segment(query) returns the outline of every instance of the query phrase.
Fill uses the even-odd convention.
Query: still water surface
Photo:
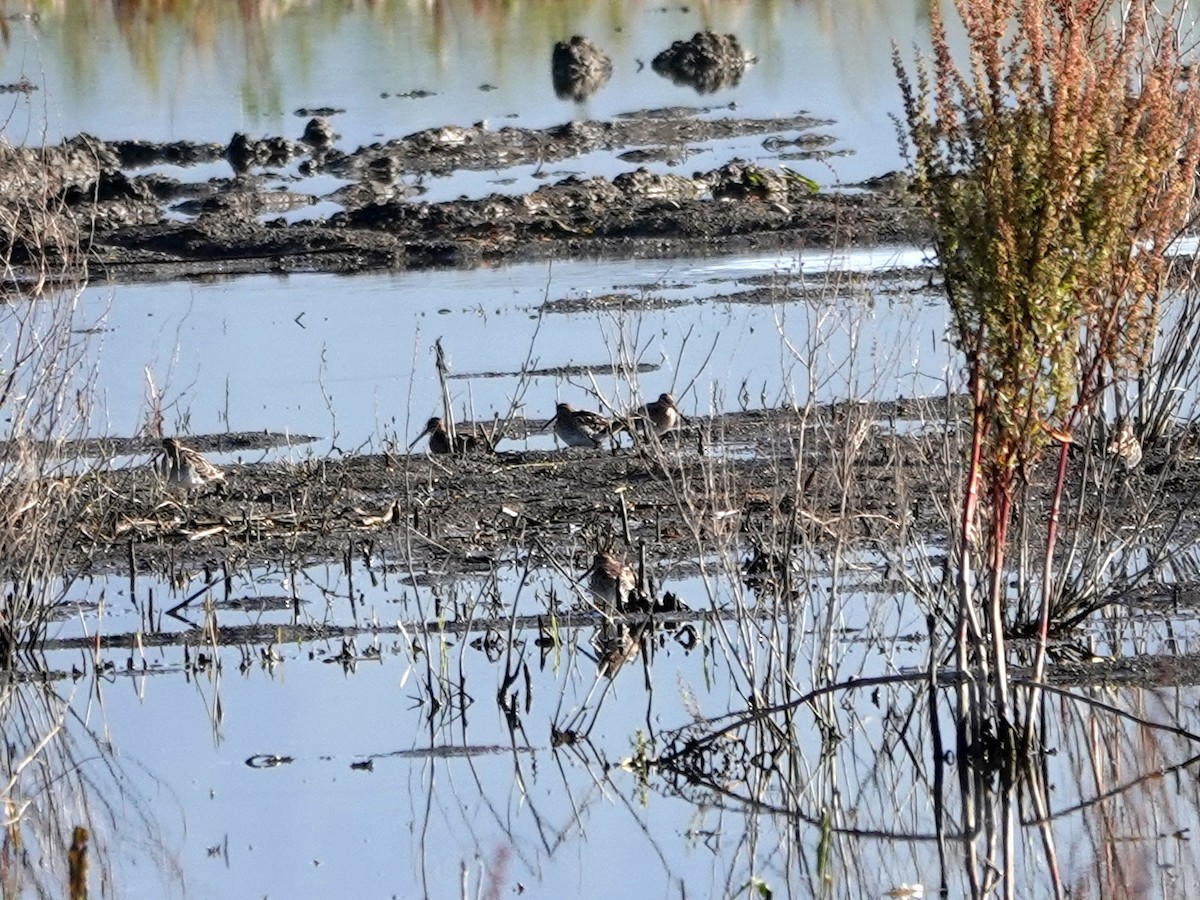
[[[595,389],[616,409],[630,403],[633,390],[648,398],[674,389],[686,414],[863,396],[925,396],[943,389],[948,361],[944,307],[923,293],[920,275],[881,283],[856,270],[876,260],[892,264],[919,264],[918,254],[877,251],[870,254],[806,254],[779,258],[576,263],[398,275],[257,277],[208,284],[91,286],[83,297],[80,319],[103,330],[96,358],[105,404],[95,417],[96,433],[130,434],[141,424],[147,368],[166,403],[168,422],[189,433],[263,429],[316,436],[345,450],[389,441],[405,445],[440,408],[432,344],[440,337],[450,359],[454,405],[460,418],[482,420],[506,414],[519,396],[518,413],[542,422],[552,417],[557,399],[599,409]],[[542,311],[547,300],[625,297],[629,307],[568,314]],[[587,365],[594,375],[521,379],[520,370]],[[764,272],[778,302],[736,302],[736,296],[760,284]],[[810,283],[822,298],[798,304],[788,301],[789,289]],[[655,367],[629,381],[634,362]],[[668,302],[664,309],[642,309],[650,301]],[[530,446],[549,447],[552,439],[545,435]]]
[[[515,733],[494,701],[504,668],[465,637],[423,630],[438,590],[471,605],[485,602],[480,582],[415,587],[395,573],[374,583],[359,570],[353,608],[346,574],[334,565],[284,573],[248,572],[237,586],[245,596],[299,595],[302,621],[385,626],[378,637],[353,641],[354,666],[327,661],[346,651],[339,641],[266,647],[223,646],[206,666],[177,646],[105,651],[116,672],[56,685],[74,711],[66,726],[78,756],[62,755],[62,807],[98,806],[95,871],[107,871],[102,894],[147,897],[763,896],[877,896],[906,882],[935,886],[940,868],[931,803],[927,711],[906,687],[846,692],[819,723],[806,705],[791,724],[786,781],[758,783],[747,801],[747,772],[728,772],[719,790],[704,792],[620,768],[640,738],[744,706],[744,666],[763,652],[747,623],[704,626],[694,648],[666,639],[648,664],[629,662],[608,687],[581,640],[540,659],[531,632],[520,636],[532,698]],[[100,398],[91,433],[132,435],[144,422],[147,371],[166,399],[167,426],[187,433],[264,429],[319,436],[304,454],[405,445],[439,404],[431,346],[442,337],[456,376],[453,401],[463,417],[489,419],[521,396],[520,414],[547,419],[557,398],[595,407],[595,390],[621,404],[635,393],[616,348],[629,342],[634,360],[658,367],[637,377],[642,397],[674,387],[686,413],[704,413],[798,401],[938,394],[956,380],[942,306],[925,288],[919,250],[858,254],[528,266],[468,272],[257,278],[175,285],[91,285],[81,299],[80,326],[101,328],[93,356]],[[920,2],[567,3],[30,4],[38,19],[9,19],[0,56],[0,83],[27,78],[38,91],[0,96],[9,140],[37,142],[87,131],[103,137],[227,141],[234,131],[298,136],[311,108],[328,106],[348,148],[447,123],[542,126],[660,106],[706,105],[713,115],[819,115],[850,156],[795,167],[823,183],[875,176],[899,164],[890,113],[898,111],[889,48],[924,44],[925,8]],[[1062,706],[1048,724],[1047,783],[1055,785],[1050,831],[1077,896],[1098,896],[1132,876],[1148,895],[1178,896],[1176,877],[1198,867],[1181,835],[1198,832],[1195,778],[1171,771],[1092,808],[1076,804],[1187,758],[1193,746],[1102,713]],[[907,672],[924,664],[923,614],[907,595],[841,591],[825,571],[794,614],[801,640],[791,676],[804,691],[826,664],[818,624],[839,635],[838,674]],[[662,48],[703,28],[732,32],[759,58],[739,86],[702,98],[655,75],[646,63]],[[180,592],[158,581],[111,578],[81,583],[54,637],[189,627],[145,612],[151,590],[162,604]],[[613,81],[583,105],[557,100],[549,83],[550,46],[579,32],[613,55]],[[1112,705],[1197,730],[1194,687],[1101,694]],[[664,574],[664,583],[697,608],[750,608],[736,578]],[[501,607],[531,613],[579,589],[560,573],[540,573],[521,589],[508,571],[498,585]],[[1017,896],[1051,895],[1041,853],[1047,833],[1031,825],[1017,829]],[[1113,627],[1112,644],[1180,654],[1197,651],[1190,622],[1167,644],[1153,623]],[[629,296],[625,310],[543,314],[543,302],[618,293]],[[527,358],[536,366],[589,365],[595,377],[534,377],[523,395],[518,371]],[[552,749],[551,727],[572,724],[578,711],[596,719],[588,742]],[[222,612],[220,626],[286,624],[292,612]],[[766,275],[780,287],[776,300],[749,305],[733,297]],[[763,149],[735,144],[705,149],[696,169]],[[58,649],[45,662],[54,669],[89,668],[91,653]],[[470,694],[432,712],[431,682]],[[790,300],[785,286],[822,285],[816,299]],[[186,612],[192,626],[204,624],[203,597]],[[608,171],[612,161],[587,160],[587,171]],[[454,181],[446,193],[489,187]],[[677,304],[643,309],[647,297]]]
[[[100,3],[32,4],[39,18],[11,20],[0,60],[0,84],[27,79],[39,89],[30,95],[0,95],[9,140],[39,141],[88,132],[107,139],[228,141],[235,131],[298,137],[311,109],[330,108],[343,145],[355,147],[427,128],[484,121],[539,129],[576,118],[605,118],[642,109],[671,106],[736,107],[736,115],[767,117],[803,112],[836,122],[837,145],[858,155],[835,161],[837,178],[849,182],[885,172],[899,165],[895,129],[888,117],[900,110],[890,59],[892,40],[904,49],[926,43],[927,14],[918,0],[843,3],[774,1],[729,3],[545,2],[514,4],[453,2],[200,4],[169,11],[151,5],[130,7]],[[739,85],[702,97],[655,74],[648,63],[671,43],[705,29],[734,34],[757,59]],[[550,81],[550,54],[554,43],[577,33],[591,38],[614,59],[612,80],[583,105],[556,98]],[[796,166],[825,184],[834,179],[824,166]]]

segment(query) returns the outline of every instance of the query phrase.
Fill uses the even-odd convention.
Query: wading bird
[[[636,578],[631,568],[609,552],[597,552],[590,569],[589,587],[596,602],[604,609],[610,611],[623,610],[627,605],[636,588]]]
[[[559,439],[568,446],[594,449],[602,447],[604,438],[610,438],[621,426],[615,425],[608,419],[595,412],[574,409],[569,403],[557,403],[555,416],[541,428],[545,429],[554,424],[554,432]]]
[[[1143,456],[1143,449],[1129,420],[1125,419],[1121,423],[1107,449],[1108,453],[1119,458],[1127,471],[1132,471],[1141,463]]]
[[[164,478],[170,483],[193,487],[215,482],[222,482],[226,479],[224,472],[195,450],[181,445],[175,438],[167,437],[162,440],[163,454],[160,471]]]
[[[654,434],[660,437],[679,428],[686,423],[686,419],[678,409],[674,395],[668,392],[660,394],[657,400],[645,405],[635,412],[632,418],[635,422],[639,422],[647,433],[652,427]]]
[[[408,448],[410,451],[424,436],[429,435],[429,451],[435,455],[464,454],[486,447],[486,443],[474,434],[456,433],[453,448],[451,446],[450,436],[445,427],[443,420],[439,417],[433,417],[428,420],[424,429],[410,444]]]

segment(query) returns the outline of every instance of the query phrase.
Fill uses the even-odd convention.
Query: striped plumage
[[[656,435],[662,436],[680,427],[687,421],[679,411],[673,394],[666,392],[659,395],[658,399],[641,407],[635,415],[636,418],[649,423]]]
[[[456,433],[452,450],[450,436],[441,417],[432,417],[427,422],[425,428],[409,445],[410,451],[424,436],[429,435],[429,451],[435,455],[462,454],[472,452],[481,447],[482,443],[476,435],[465,433]]]
[[[612,554],[607,552],[597,552],[590,571],[589,586],[592,594],[598,605],[607,610],[620,610],[626,607],[636,588],[636,577],[631,568]]]
[[[1143,449],[1130,421],[1126,418],[1121,423],[1107,449],[1108,453],[1119,458],[1125,469],[1130,471],[1136,468],[1141,463],[1143,455]]]
[[[568,446],[593,449],[600,448],[606,438],[610,438],[618,427],[608,419],[595,412],[574,409],[569,403],[557,403],[556,414],[543,428],[553,424],[556,436]]]
[[[182,445],[175,438],[169,437],[162,440],[163,454],[160,470],[164,478],[170,483],[193,487],[225,480],[224,472],[195,450]]]

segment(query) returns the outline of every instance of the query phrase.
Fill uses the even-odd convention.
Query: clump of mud
[[[608,82],[612,73],[612,60],[589,39],[576,35],[566,42],[556,42],[552,55],[552,79],[555,92],[559,98],[582,102],[591,96]]]
[[[690,41],[676,41],[671,47],[657,55],[651,63],[654,71],[668,78],[675,84],[691,86],[700,94],[712,93],[718,90],[738,85],[746,67],[754,58],[744,51],[736,37],[732,34],[722,35],[711,32],[699,32]]]

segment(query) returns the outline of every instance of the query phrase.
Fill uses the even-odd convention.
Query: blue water
[[[790,684],[800,694],[825,677],[910,672],[924,665],[923,612],[912,596],[836,588],[827,558],[817,553],[792,616],[703,626],[690,652],[669,636],[648,665],[635,658],[609,683],[598,675],[585,628],[543,658],[526,632],[506,661],[529,666],[507,690],[517,692],[522,727],[512,733],[495,701],[504,670],[462,636],[424,632],[435,592],[480,609],[487,590],[478,580],[416,588],[394,571],[376,586],[356,572],[357,610],[340,566],[303,568],[294,583],[286,560],[238,575],[234,596],[300,596],[303,623],[403,625],[401,632],[357,635],[353,670],[329,660],[344,651],[340,640],[277,645],[270,665],[261,646],[219,648],[220,668],[191,669],[205,645],[103,649],[115,672],[55,683],[73,713],[13,794],[39,804],[25,820],[32,864],[61,894],[63,833],[82,820],[94,827],[92,883],[96,896],[167,897],[630,897],[729,896],[876,897],[905,883],[937,889],[927,716],[907,685],[839,694],[820,728],[808,706],[798,712],[773,773],[723,772],[716,790],[682,792],[656,772],[643,781],[627,762],[646,736],[745,706],[750,686]],[[162,397],[166,430],[187,433],[258,429],[319,436],[283,457],[406,446],[440,405],[432,347],[443,340],[455,380],[452,401],[460,418],[549,417],[556,401],[621,408],[673,388],[685,413],[698,415],[780,403],[934,395],[959,386],[959,365],[946,343],[946,308],[926,289],[920,248],[755,257],[543,264],[449,272],[247,278],[161,285],[91,285],[80,298],[78,326],[102,329],[88,351],[97,390],[88,433],[131,436],[147,419],[148,378]],[[448,123],[538,127],[668,105],[709,106],[708,115],[817,115],[848,156],[788,165],[823,184],[875,176],[900,165],[891,114],[900,111],[889,53],[926,43],[920,3],[443,3],[197,4],[179,12],[155,6],[118,23],[112,4],[43,4],[38,21],[11,20],[0,56],[0,84],[27,77],[39,90],[0,96],[5,138],[30,143],[89,131],[101,137],[227,141],[234,131],[299,136],[311,106],[342,107],[332,118],[344,149]],[[1192,772],[1149,778],[1195,749],[1106,710],[1051,701],[1045,763],[1063,875],[1079,896],[1098,896],[1127,877],[1149,896],[1176,896],[1198,867],[1186,834],[1200,829]],[[175,621],[160,614],[203,582],[173,592],[159,580],[110,578],[78,583],[52,637],[200,628],[208,618],[202,595]],[[656,52],[704,27],[734,32],[758,58],[739,86],[702,98],[655,75],[647,64]],[[613,81],[582,106],[555,99],[549,79],[550,46],[575,32],[590,36],[614,57]],[[1197,729],[1195,689],[1091,690],[1096,698],[1150,719]],[[550,592],[573,597],[577,572],[541,572],[521,591],[507,569],[496,587],[503,609],[536,613]],[[664,584],[697,608],[751,606],[732,572],[710,583],[664,573]],[[1017,897],[1050,895],[1037,825],[1017,825]],[[1172,638],[1139,621],[1111,639],[1173,656],[1197,652],[1192,627]],[[758,138],[703,146],[683,170],[710,168],[735,155],[775,162]],[[626,312],[539,313],[544,301],[618,292],[631,297]],[[5,738],[23,748],[38,738],[27,695],[7,687]],[[513,188],[502,171],[432,181],[431,198]],[[291,611],[216,611],[217,625],[290,623]],[[550,727],[595,719],[589,741],[553,749]],[[532,366],[593,365],[592,376],[519,378],[525,360]],[[775,302],[750,305],[732,297],[766,275],[781,287]],[[92,650],[53,651],[50,668],[93,672]],[[794,624],[792,668],[768,667],[768,649]],[[558,167],[609,175],[633,167],[593,156]],[[951,843],[950,896],[966,892],[960,845]],[[868,553],[846,557],[852,576],[879,576],[880,561]],[[682,303],[662,310],[639,309],[641,294]],[[1119,787],[1114,800],[1075,811],[1078,802]],[[324,195],[338,186],[327,177],[296,188]],[[782,286],[804,282],[813,292],[787,301]],[[716,459],[760,452],[744,446],[717,449]],[[220,162],[188,177],[228,175]],[[436,92],[423,100],[397,96],[418,89]],[[49,790],[26,781],[47,772]],[[658,367],[634,376],[631,362]],[[527,446],[554,446],[544,433]]]

